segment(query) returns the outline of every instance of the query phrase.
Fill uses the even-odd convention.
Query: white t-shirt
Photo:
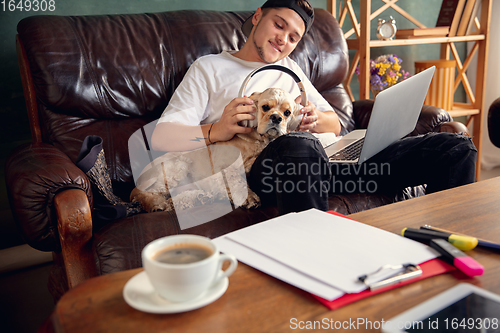
[[[237,97],[242,84],[250,72],[264,65],[264,63],[244,61],[234,56],[229,52],[225,51],[216,55],[206,55],[196,60],[190,67],[161,116],[158,122],[174,122],[192,126],[213,123],[219,120],[222,115],[224,109],[230,101]],[[256,74],[248,83],[245,93],[248,97],[254,92],[261,92],[268,88],[281,88],[290,93],[294,98],[300,96],[299,88],[291,76],[286,73],[276,70],[268,70]],[[298,65],[291,59],[287,57],[275,63],[289,68],[299,76],[304,86],[307,99],[316,105],[317,109],[321,111],[334,110],[314,87]]]

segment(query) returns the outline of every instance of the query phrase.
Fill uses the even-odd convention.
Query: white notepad
[[[366,286],[357,280],[359,276],[373,272],[387,264],[413,263],[418,264],[437,257],[437,252],[425,245],[389,232],[346,218],[312,209],[303,212],[284,215],[225,235],[214,240],[218,245],[221,251],[233,254],[242,262],[295,286],[328,300],[336,299],[346,293],[356,293],[365,290]]]

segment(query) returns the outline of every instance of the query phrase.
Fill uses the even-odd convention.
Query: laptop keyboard
[[[331,156],[330,157],[330,161],[350,161],[355,160],[359,158],[364,141],[364,137],[350,145],[344,148]]]

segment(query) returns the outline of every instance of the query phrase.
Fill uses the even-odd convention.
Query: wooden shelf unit
[[[354,99],[350,85],[355,73],[356,68],[359,67],[359,99],[370,99],[369,73],[370,51],[372,47],[383,47],[430,44],[441,44],[441,59],[449,60],[453,57],[457,64],[457,73],[454,86],[455,91],[462,84],[470,103],[460,103],[454,102],[452,110],[447,110],[452,117],[467,117],[466,126],[472,125],[473,141],[478,150],[477,173],[478,180],[480,173],[480,163],[484,114],[487,109],[484,104],[488,49],[489,45],[489,31],[491,16],[492,0],[476,0],[481,2],[481,9],[478,18],[474,18],[475,32],[465,36],[433,37],[422,37],[399,39],[384,41],[372,39],[370,25],[372,20],[376,18],[388,8],[392,8],[420,28],[426,27],[395,3],[399,0],[381,0],[384,4],[372,13],[371,0],[360,0],[360,10],[359,21],[356,16],[351,0],[344,0],[338,13],[336,12],[337,0],[328,0],[327,5],[333,16],[336,17],[342,28],[348,16],[351,21],[353,28],[344,33],[349,49],[356,51],[344,85],[352,100]],[[478,55],[475,90],[473,91],[466,73],[474,54]],[[463,63],[460,58],[455,43],[474,42],[473,46]]]

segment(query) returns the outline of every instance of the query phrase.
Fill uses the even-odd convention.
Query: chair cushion
[[[159,212],[135,215],[110,224],[95,233],[93,245],[99,274],[105,274],[135,268],[142,266],[141,252],[145,245],[154,240],[163,236],[187,233],[200,235],[211,238],[215,238],[231,232],[269,219],[278,216],[278,210],[274,207],[266,207],[254,210],[248,210],[239,208],[226,215],[207,223],[187,229],[181,230],[175,213],[167,212]],[[345,215],[394,202],[394,198],[381,195],[359,194],[348,194],[346,195],[334,195],[329,197],[329,207]],[[190,214],[205,214],[207,209],[218,210],[218,203],[208,206],[200,206],[190,209]]]
[[[93,245],[99,274],[104,274],[142,266],[141,252],[145,245],[153,240],[167,235],[184,234],[195,234],[211,238],[215,238],[230,232],[268,219],[277,216],[277,208],[269,207],[265,209],[249,210],[239,208],[224,216],[199,226],[181,230],[175,213],[167,212],[158,212],[135,215],[110,224],[95,233]],[[207,209],[218,210],[219,203],[208,206],[200,206],[190,209],[190,214],[205,214]]]

